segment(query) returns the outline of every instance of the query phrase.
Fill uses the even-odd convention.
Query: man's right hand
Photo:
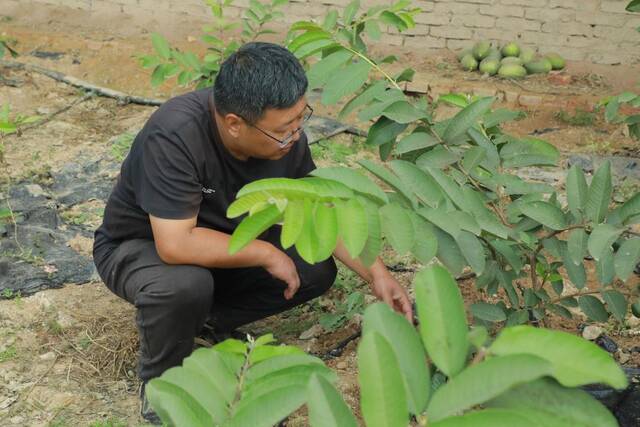
[[[271,248],[263,266],[273,277],[286,283],[287,288],[284,292],[285,299],[289,300],[293,298],[300,286],[300,279],[294,262],[288,255],[271,244]]]

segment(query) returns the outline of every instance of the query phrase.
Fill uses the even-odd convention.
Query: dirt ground
[[[135,374],[136,335],[133,308],[113,295],[99,281],[36,293],[34,296],[0,300],[0,425],[35,426],[112,426],[139,425],[137,392],[138,384]],[[115,21],[112,26],[68,25],[68,21],[82,18],[67,13],[35,11],[28,19],[25,12],[2,20],[0,30],[19,40],[20,60],[60,71],[95,84],[143,96],[166,98],[184,91],[168,83],[157,89],[151,89],[148,71],[141,69],[134,58],[135,54],[151,52],[148,36],[142,29],[125,27]],[[46,179],[48,172],[72,161],[78,161],[113,149],[113,138],[140,129],[155,108],[132,105],[119,105],[111,99],[91,98],[74,106],[47,124],[25,131],[23,135],[4,138],[6,175],[15,181],[26,177]],[[546,129],[544,137],[565,153],[578,152],[639,155],[638,144],[626,136],[622,127],[604,124],[601,115],[593,115],[589,126],[574,126],[559,118],[560,109],[545,106],[529,110],[526,118],[506,128],[519,136]],[[316,323],[321,313],[330,312],[348,289],[364,289],[363,283],[347,274],[343,285],[317,301],[248,327],[255,335],[272,331],[279,340],[318,354],[326,352],[357,331],[359,316],[354,316],[338,330],[303,340],[298,337]],[[9,102],[14,110],[27,115],[46,115],[68,105],[83,95],[76,90],[39,74],[0,70],[0,78],[14,82],[14,86],[0,83],[0,103]],[[571,115],[588,101],[633,88],[639,69],[571,64],[567,73],[575,76],[573,87],[561,88],[571,102],[566,112]],[[430,78],[435,86],[468,81],[470,76],[456,69],[451,54],[440,54],[426,59],[407,56],[402,59],[417,68],[422,78]],[[357,409],[357,385],[354,341],[347,345],[342,355],[327,363],[339,373],[341,389],[350,405]],[[341,135],[329,141],[333,146],[324,157],[317,159],[320,164],[331,164],[339,153],[342,161],[351,162],[356,155],[352,136]],[[640,344],[639,336],[629,336],[629,329],[612,325],[604,325],[607,332],[626,351]],[[580,322],[551,317],[548,325],[575,333]],[[467,305],[481,298],[470,280],[460,285]],[[175,42],[183,48],[197,50],[194,33],[182,32]],[[63,53],[59,60],[39,59],[29,54],[37,50]],[[530,86],[539,91],[557,90],[548,81],[537,81]],[[396,273],[402,283],[409,287],[412,271]],[[304,425],[304,411],[291,418],[289,425]],[[331,115],[336,109],[313,105],[320,114]],[[631,353],[630,366],[640,366],[640,353]],[[401,260],[388,253],[385,259],[390,264],[398,264]],[[87,253],[89,247],[78,244],[78,251]],[[515,86],[511,90],[523,90]]]

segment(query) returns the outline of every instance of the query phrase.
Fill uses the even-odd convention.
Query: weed
[[[131,146],[136,135],[129,132],[125,132],[114,139],[110,148],[111,154],[117,161],[122,162],[125,158],[130,149]]]
[[[10,345],[12,346],[9,346],[4,350],[0,352],[0,363],[7,361],[16,357],[17,353],[17,349],[16,349],[15,345]]]
[[[127,425],[126,421],[118,420],[120,419],[112,418],[111,417],[105,420],[100,420],[94,421],[89,424],[89,427],[126,427]]]
[[[55,319],[49,319],[47,322],[47,331],[52,334],[55,335],[60,335],[63,333],[64,329],[62,325]]]
[[[24,250],[18,250],[10,251],[8,250],[1,253],[2,256],[8,257],[37,266],[42,266],[45,264],[44,259],[40,256],[33,254],[33,249],[28,249]]]
[[[559,111],[555,114],[555,118],[561,122],[573,126],[592,126],[596,119],[596,113],[583,110],[577,109],[574,115],[571,114],[564,110]]]

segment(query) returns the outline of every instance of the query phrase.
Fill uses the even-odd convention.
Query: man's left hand
[[[371,284],[372,293],[379,299],[388,304],[391,308],[405,316],[410,323],[413,323],[413,310],[407,292],[400,284],[390,273],[386,272],[387,273],[374,278]]]

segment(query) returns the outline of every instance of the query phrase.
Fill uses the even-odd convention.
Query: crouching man
[[[305,263],[293,249],[285,250],[279,244],[280,227],[275,226],[235,255],[228,255],[229,238],[240,221],[226,218],[226,211],[240,188],[254,180],[277,177],[296,178],[304,177],[315,168],[302,128],[313,112],[306,100],[307,80],[302,66],[288,50],[277,45],[257,42],[246,44],[224,62],[213,87],[192,92],[171,99],[154,112],[135,140],[106,206],[103,223],[95,233],[94,260],[103,281],[113,293],[133,304],[137,310],[136,321],[140,338],[139,375],[143,385],[141,392],[143,418],[150,422],[160,422],[145,400],[144,384],[182,362],[192,351],[195,337],[201,332],[206,322],[211,322],[216,331],[231,331],[240,326],[286,310],[323,294],[331,287],[337,274],[333,258],[314,265]],[[351,258],[340,245],[333,255],[371,284],[373,294],[411,319],[411,307],[405,291],[378,259],[370,268]]]

